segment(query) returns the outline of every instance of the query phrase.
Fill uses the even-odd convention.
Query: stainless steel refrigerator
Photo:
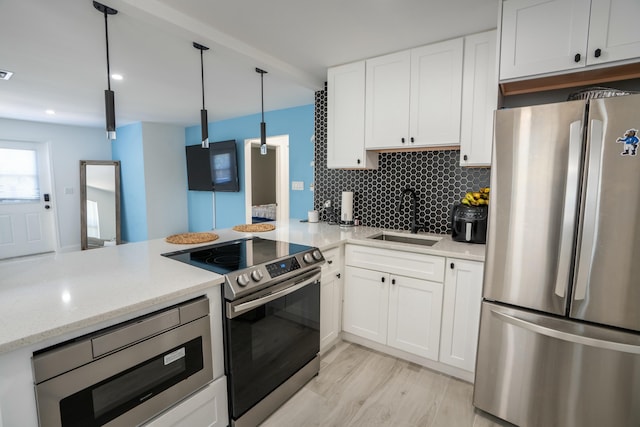
[[[491,185],[491,198],[480,330],[473,402],[476,407],[517,425],[577,427],[598,426],[640,426],[640,152],[637,133],[640,128],[640,94],[501,110],[496,112]]]

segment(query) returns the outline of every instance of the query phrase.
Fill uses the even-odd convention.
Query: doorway
[[[0,259],[4,259],[50,252],[54,251],[56,246],[56,228],[52,189],[48,144],[41,142],[0,141]]]
[[[245,140],[245,148],[244,152],[245,164],[245,219],[247,224],[269,220],[287,221],[289,216],[289,191],[288,187],[289,175],[289,135],[273,136],[266,139],[268,153],[265,159],[259,159],[253,156],[256,148],[259,153],[260,142],[258,138]],[[273,163],[276,171],[268,171]]]

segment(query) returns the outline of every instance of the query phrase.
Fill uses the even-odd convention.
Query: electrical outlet
[[[292,181],[292,190],[300,191],[304,190],[304,182],[302,181]]]

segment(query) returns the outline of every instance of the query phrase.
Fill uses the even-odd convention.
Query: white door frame
[[[276,217],[279,222],[286,222],[289,218],[289,189],[288,185],[289,179],[289,135],[278,135],[280,136],[267,137],[266,142],[268,146],[275,147],[276,151]],[[245,220],[248,225],[252,222],[252,202],[252,193],[251,184],[252,180],[251,167],[251,146],[259,146],[260,142],[259,138],[245,139],[244,146],[245,168]]]

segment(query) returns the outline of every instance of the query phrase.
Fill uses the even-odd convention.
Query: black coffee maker
[[[484,205],[478,206],[471,206],[458,203],[453,205],[451,215],[452,240],[460,242],[486,244],[486,235],[488,219],[488,206]]]

